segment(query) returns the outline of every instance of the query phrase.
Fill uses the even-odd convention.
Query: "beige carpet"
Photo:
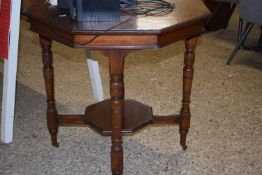
[[[229,67],[225,65],[226,60],[234,47],[237,33],[237,20],[236,13],[227,30],[203,35],[199,39],[197,51],[192,97],[192,123],[188,138],[188,151],[183,151],[179,146],[178,126],[149,127],[132,136],[124,137],[124,175],[131,175],[260,175],[262,171],[262,84],[262,53],[240,50]],[[51,146],[45,119],[45,93],[42,75],[41,52],[37,35],[28,30],[29,26],[26,22],[22,20],[19,59],[16,110],[14,128],[14,141],[11,145],[0,144],[0,175],[110,175],[110,138],[101,136],[88,128],[60,128],[59,135],[60,148],[55,148]],[[179,112],[181,101],[181,85],[184,45],[182,41],[161,49],[141,51],[131,54],[127,57],[125,67],[126,98],[133,98],[152,106],[155,114],[167,114]],[[60,113],[83,113],[86,106],[95,102],[91,89],[84,51],[69,48],[54,42],[54,64],[56,77],[55,82],[57,106]],[[93,56],[99,60],[104,89],[104,93],[109,97],[108,61],[101,55],[95,52]],[[258,39],[259,29],[257,25],[246,42],[251,45]],[[3,63],[1,63],[1,72],[3,72]]]

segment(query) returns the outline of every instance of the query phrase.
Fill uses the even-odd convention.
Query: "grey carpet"
[[[229,67],[225,65],[226,60],[234,47],[237,33],[237,14],[234,14],[229,27],[224,31],[220,31],[203,35],[199,39],[196,58],[195,73],[192,95],[192,123],[188,138],[188,151],[182,151],[179,142],[178,126],[149,127],[132,136],[124,137],[124,175],[131,175],[260,175],[262,171],[262,121],[262,53],[240,50]],[[45,93],[42,75],[41,52],[37,35],[28,30],[29,26],[26,21],[22,21],[21,27],[16,106],[13,143],[8,145],[0,144],[0,175],[110,175],[110,138],[101,136],[88,128],[60,128],[59,135],[60,148],[55,148],[51,146],[45,119]],[[182,82],[181,84],[184,46],[183,41],[161,49],[141,51],[130,54],[126,60],[125,69],[126,98],[133,98],[152,106],[155,114],[167,114],[180,111]],[[60,113],[83,113],[86,106],[94,103],[83,50],[73,49],[54,43],[53,50],[54,56],[56,99]],[[109,97],[108,66],[106,58],[95,52],[94,57],[99,60],[105,95]],[[249,37],[247,43],[254,43],[259,36],[259,29],[257,25]],[[1,63],[1,72],[3,72],[3,63]]]

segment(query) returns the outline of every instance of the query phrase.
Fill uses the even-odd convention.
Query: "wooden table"
[[[190,95],[193,77],[193,67],[195,56],[194,52],[197,42],[196,36],[200,34],[203,30],[204,22],[210,13],[201,0],[171,0],[176,6],[175,11],[163,17],[135,17],[121,16],[120,22],[79,22],[73,21],[68,17],[58,17],[61,13],[56,6],[51,6],[45,5],[43,0],[37,1],[23,14],[27,16],[31,25],[31,29],[39,34],[42,49],[43,71],[45,81],[47,97],[47,123],[53,145],[58,147],[57,136],[59,126],[78,126],[89,125],[102,135],[110,135],[112,140],[111,159],[111,166],[113,175],[118,175],[123,173],[123,159],[122,134],[134,132],[150,124],[178,124],[181,137],[180,142],[184,150],[186,147],[186,136],[189,130],[190,122]],[[136,101],[124,99],[124,80],[123,76],[124,68],[124,59],[130,52],[143,49],[156,49],[173,43],[179,40],[185,40],[185,44],[186,50],[184,59],[183,90],[183,96],[181,113],[176,115],[162,116],[157,116],[153,115],[151,107]],[[100,102],[87,107],[84,115],[61,115],[57,113],[54,94],[54,73],[52,63],[52,56],[51,47],[52,39],[71,47],[98,50],[108,57],[109,62],[110,84],[110,91],[111,99]]]

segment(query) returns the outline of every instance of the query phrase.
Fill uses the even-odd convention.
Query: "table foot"
[[[113,175],[122,175],[123,173],[123,152],[121,152],[114,150],[116,151],[111,150],[111,170]]]
[[[187,149],[187,145],[183,144],[181,144],[183,150],[186,150]]]
[[[186,142],[186,138],[188,131],[189,130],[185,131],[187,130],[180,130],[180,145],[181,145],[183,150],[186,150],[187,148]]]
[[[183,95],[180,124],[180,129],[179,127],[180,135],[180,143],[182,147],[185,150],[187,148],[186,143],[186,137],[188,133],[190,126],[190,117],[191,119],[190,109],[189,104],[190,106],[190,98],[194,69],[193,71],[193,66],[195,58],[195,53],[194,51],[196,47],[197,42],[197,38],[195,37],[185,41],[186,53],[185,51],[184,61],[185,67],[184,65],[183,76]]]
[[[59,147],[59,143],[57,141],[57,133],[53,133],[55,134],[51,134],[51,138],[52,144],[53,146],[58,148]]]
[[[112,174],[115,175],[122,175],[124,173],[121,171],[112,171]]]

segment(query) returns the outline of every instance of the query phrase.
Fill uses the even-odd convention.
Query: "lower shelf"
[[[132,100],[125,100],[124,103],[124,112],[122,122],[122,132],[125,133],[130,133],[134,132],[147,125],[152,123],[153,119],[152,111],[151,107],[145,105],[139,102]],[[97,103],[86,108],[84,119],[84,123],[85,123],[91,126],[96,130],[103,135],[111,135],[112,131],[112,124],[111,111],[110,100],[104,100],[104,101]]]
[[[84,126],[88,125],[95,129],[99,134],[106,136],[110,136],[112,133],[112,124],[111,109],[110,100],[104,100],[104,101],[91,105],[86,108],[85,115],[58,115],[58,122],[59,126]],[[136,101],[132,100],[124,100],[124,112],[122,122],[122,133],[132,133],[137,131],[150,124],[180,124],[180,114],[173,115],[163,116],[154,116],[152,112],[152,108],[146,105]]]

